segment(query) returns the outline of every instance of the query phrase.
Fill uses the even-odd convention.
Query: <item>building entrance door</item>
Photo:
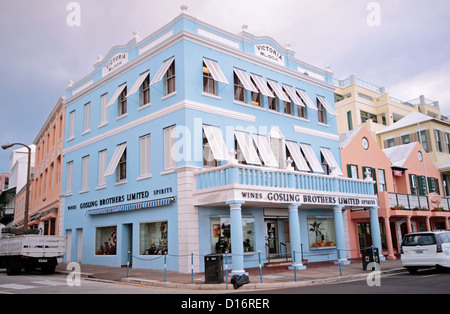
[[[266,220],[265,222],[266,228],[265,233],[266,231],[266,242],[268,253],[271,255],[275,255],[278,253],[277,240],[277,221],[275,220]]]

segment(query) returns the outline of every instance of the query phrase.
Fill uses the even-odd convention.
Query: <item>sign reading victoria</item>
[[[283,66],[285,65],[284,56],[276,49],[272,46],[267,44],[256,44],[255,47],[255,55],[259,56]]]

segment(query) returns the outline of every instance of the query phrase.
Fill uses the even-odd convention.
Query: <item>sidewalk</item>
[[[283,288],[323,284],[357,280],[365,280],[371,272],[363,270],[361,261],[353,261],[348,265],[342,265],[340,270],[339,266],[331,262],[319,263],[310,263],[305,270],[297,270],[295,275],[294,270],[289,270],[287,266],[279,267],[262,267],[262,284],[259,268],[246,269],[249,275],[250,283],[241,286],[238,290],[251,290],[260,289]],[[172,272],[167,271],[165,276],[163,270],[129,269],[127,278],[127,268],[121,268],[81,264],[81,276],[85,278],[92,278],[96,280],[123,282],[133,284],[188,290],[234,290],[231,280],[230,271],[228,274],[228,289],[224,278],[224,283],[214,284],[205,284],[205,277],[204,273],[193,273],[193,285],[191,274]],[[403,268],[400,260],[381,261],[381,275],[407,271]],[[67,270],[67,263],[60,263],[55,270],[59,273],[70,273],[72,269]]]

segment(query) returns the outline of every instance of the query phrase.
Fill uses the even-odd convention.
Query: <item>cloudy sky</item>
[[[60,96],[64,96],[69,80],[78,81],[92,71],[98,55],[105,56],[111,47],[128,42],[132,37],[135,30],[144,38],[176,17],[180,12],[180,5],[185,4],[189,7],[187,13],[201,20],[233,33],[239,33],[243,24],[248,25],[248,32],[258,36],[270,36],[283,45],[289,43],[297,59],[323,68],[330,65],[336,79],[343,79],[354,73],[359,78],[379,86],[384,86],[392,96],[405,100],[410,100],[422,95],[434,101],[439,101],[442,114],[450,116],[450,18],[450,2],[446,0],[276,0],[77,0],[0,0],[0,126],[0,144],[11,142],[32,143]],[[72,1],[79,5],[80,26],[68,26],[67,17],[72,13],[66,9]],[[0,151],[0,172],[9,172],[9,159],[10,151]]]

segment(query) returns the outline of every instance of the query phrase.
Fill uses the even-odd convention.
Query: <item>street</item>
[[[25,273],[15,276],[7,276],[4,269],[0,269],[0,294],[225,294],[229,293],[248,294],[445,294],[450,293],[450,270],[438,270],[433,268],[420,271],[416,274],[403,273],[381,277],[379,286],[369,286],[365,280],[361,280],[336,284],[321,285],[283,289],[251,290],[212,290],[208,291],[196,290],[184,290],[143,286],[114,282],[100,281],[80,278],[79,285],[68,285],[67,276],[59,274],[43,275],[38,272]]]
[[[262,294],[268,293],[273,294],[446,294],[450,293],[450,269],[440,270],[433,268],[420,270],[419,269],[418,273],[413,275],[406,272],[388,276],[383,276],[380,281],[380,286],[369,286],[365,280],[361,280],[336,284],[322,285],[284,289],[260,291],[255,293]]]

